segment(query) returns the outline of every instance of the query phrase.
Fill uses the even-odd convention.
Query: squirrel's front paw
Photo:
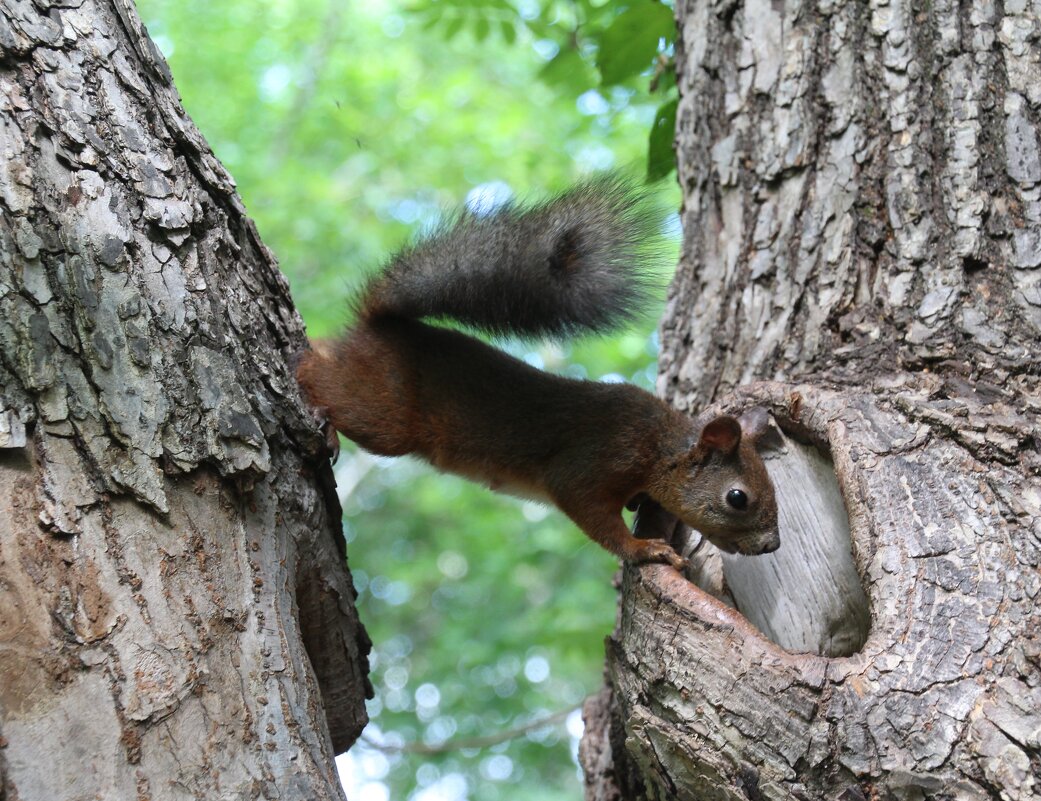
[[[689,562],[675,551],[670,545],[662,540],[647,540],[641,542],[641,546],[629,561],[635,564],[651,562],[657,562],[669,564],[678,571],[682,571],[689,567]]]

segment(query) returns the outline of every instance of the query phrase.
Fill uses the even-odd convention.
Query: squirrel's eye
[[[745,510],[748,505],[748,497],[746,493],[739,489],[734,488],[729,490],[726,496],[726,502],[733,508],[737,510]]]

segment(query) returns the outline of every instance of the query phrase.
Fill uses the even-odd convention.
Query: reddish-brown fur
[[[635,539],[629,532],[619,512],[633,498],[644,493],[711,538],[732,541],[748,553],[776,548],[776,514],[771,486],[750,436],[743,440],[736,420],[708,429],[700,442],[692,422],[651,394],[630,385],[575,380],[545,373],[462,333],[402,318],[365,319],[340,342],[324,344],[304,357],[297,375],[310,403],[324,410],[331,425],[367,450],[384,455],[416,454],[437,467],[502,489],[552,501],[595,541],[628,561],[665,561],[680,567],[684,560],[662,541]],[[722,526],[709,514],[692,515],[691,510],[720,501],[736,474],[762,506],[744,528]],[[772,529],[770,543],[740,545]]]

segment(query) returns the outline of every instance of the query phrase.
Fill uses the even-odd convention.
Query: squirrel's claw
[[[322,431],[326,445],[330,453],[330,458],[331,462],[335,463],[339,457],[340,451],[340,443],[338,433],[336,429],[327,418],[322,425]]]
[[[662,540],[648,540],[643,542],[640,550],[631,561],[635,564],[650,563],[666,563],[681,572],[690,567],[690,563],[673,549],[669,544]]]
[[[335,463],[338,458],[340,451],[340,443],[337,430],[333,425],[329,416],[328,409],[324,407],[312,407],[312,411],[316,419],[319,424],[327,455],[331,462]]]

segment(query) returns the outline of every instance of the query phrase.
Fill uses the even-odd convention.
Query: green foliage
[[[650,71],[668,57],[668,36],[661,37],[665,7],[647,0],[628,3],[482,0],[414,3],[409,12],[388,0],[353,3],[286,0],[141,0],[141,13],[168,60],[188,111],[232,174],[266,244],[277,254],[312,337],[334,334],[346,318],[346,297],[362,275],[472,192],[538,194],[558,190],[588,171],[640,163],[658,103],[645,89]],[[350,566],[359,586],[359,610],[375,644],[372,679],[376,689],[366,738],[385,744],[427,744],[495,734],[572,706],[600,685],[604,638],[614,622],[613,561],[557,512],[495,494],[406,460],[378,460],[348,446],[336,468],[344,502]],[[433,755],[383,754],[360,742],[345,764],[357,796],[366,799],[573,799],[581,796],[573,759],[574,731],[558,723],[493,747]],[[655,351],[648,321],[644,331],[570,346],[507,344],[511,352],[540,366],[590,378],[622,378],[651,387]],[[659,21],[654,45],[613,67],[601,42],[632,13],[649,13]],[[601,80],[597,65],[616,75],[611,86]],[[668,186],[664,202],[675,207],[678,190]]]
[[[672,145],[676,123],[676,114],[679,100],[674,98],[661,106],[656,113],[649,139],[647,172],[649,180],[654,181],[662,179],[670,174],[675,165]]]
[[[622,88],[639,102],[649,102],[653,93],[660,95],[657,117],[675,119],[676,93],[672,56],[676,32],[671,4],[653,0],[483,0],[416,0],[409,10],[423,21],[426,30],[439,31],[449,41],[468,30],[479,43],[497,26],[505,44],[513,44],[519,32],[533,38],[543,53],[555,53],[538,76],[544,81],[575,97],[589,90]],[[647,165],[648,180],[654,181],[668,175],[672,168],[672,138],[663,141],[658,127],[652,128]]]
[[[597,53],[597,64],[604,85],[617,84],[648,70],[648,56],[657,52],[659,43],[671,36],[674,26],[671,10],[658,3],[647,0],[629,7],[613,18],[600,37]]]
[[[376,642],[373,675],[378,697],[369,709],[379,727],[378,741],[440,745],[446,740],[488,735],[517,727],[577,703],[598,684],[602,644],[613,617],[612,560],[590,543],[563,516],[531,503],[498,497],[460,479],[434,475],[414,462],[398,468],[407,478],[382,471],[346,503],[351,568],[360,589],[359,605]],[[427,774],[466,776],[475,798],[517,798],[525,787],[528,798],[578,798],[566,731],[558,724],[488,749],[407,758],[391,757],[392,766],[413,777],[424,765]],[[509,776],[490,782],[481,766],[495,754],[509,759]],[[406,797],[406,785],[396,785],[392,797]],[[369,578],[368,565],[379,565],[379,574]]]

